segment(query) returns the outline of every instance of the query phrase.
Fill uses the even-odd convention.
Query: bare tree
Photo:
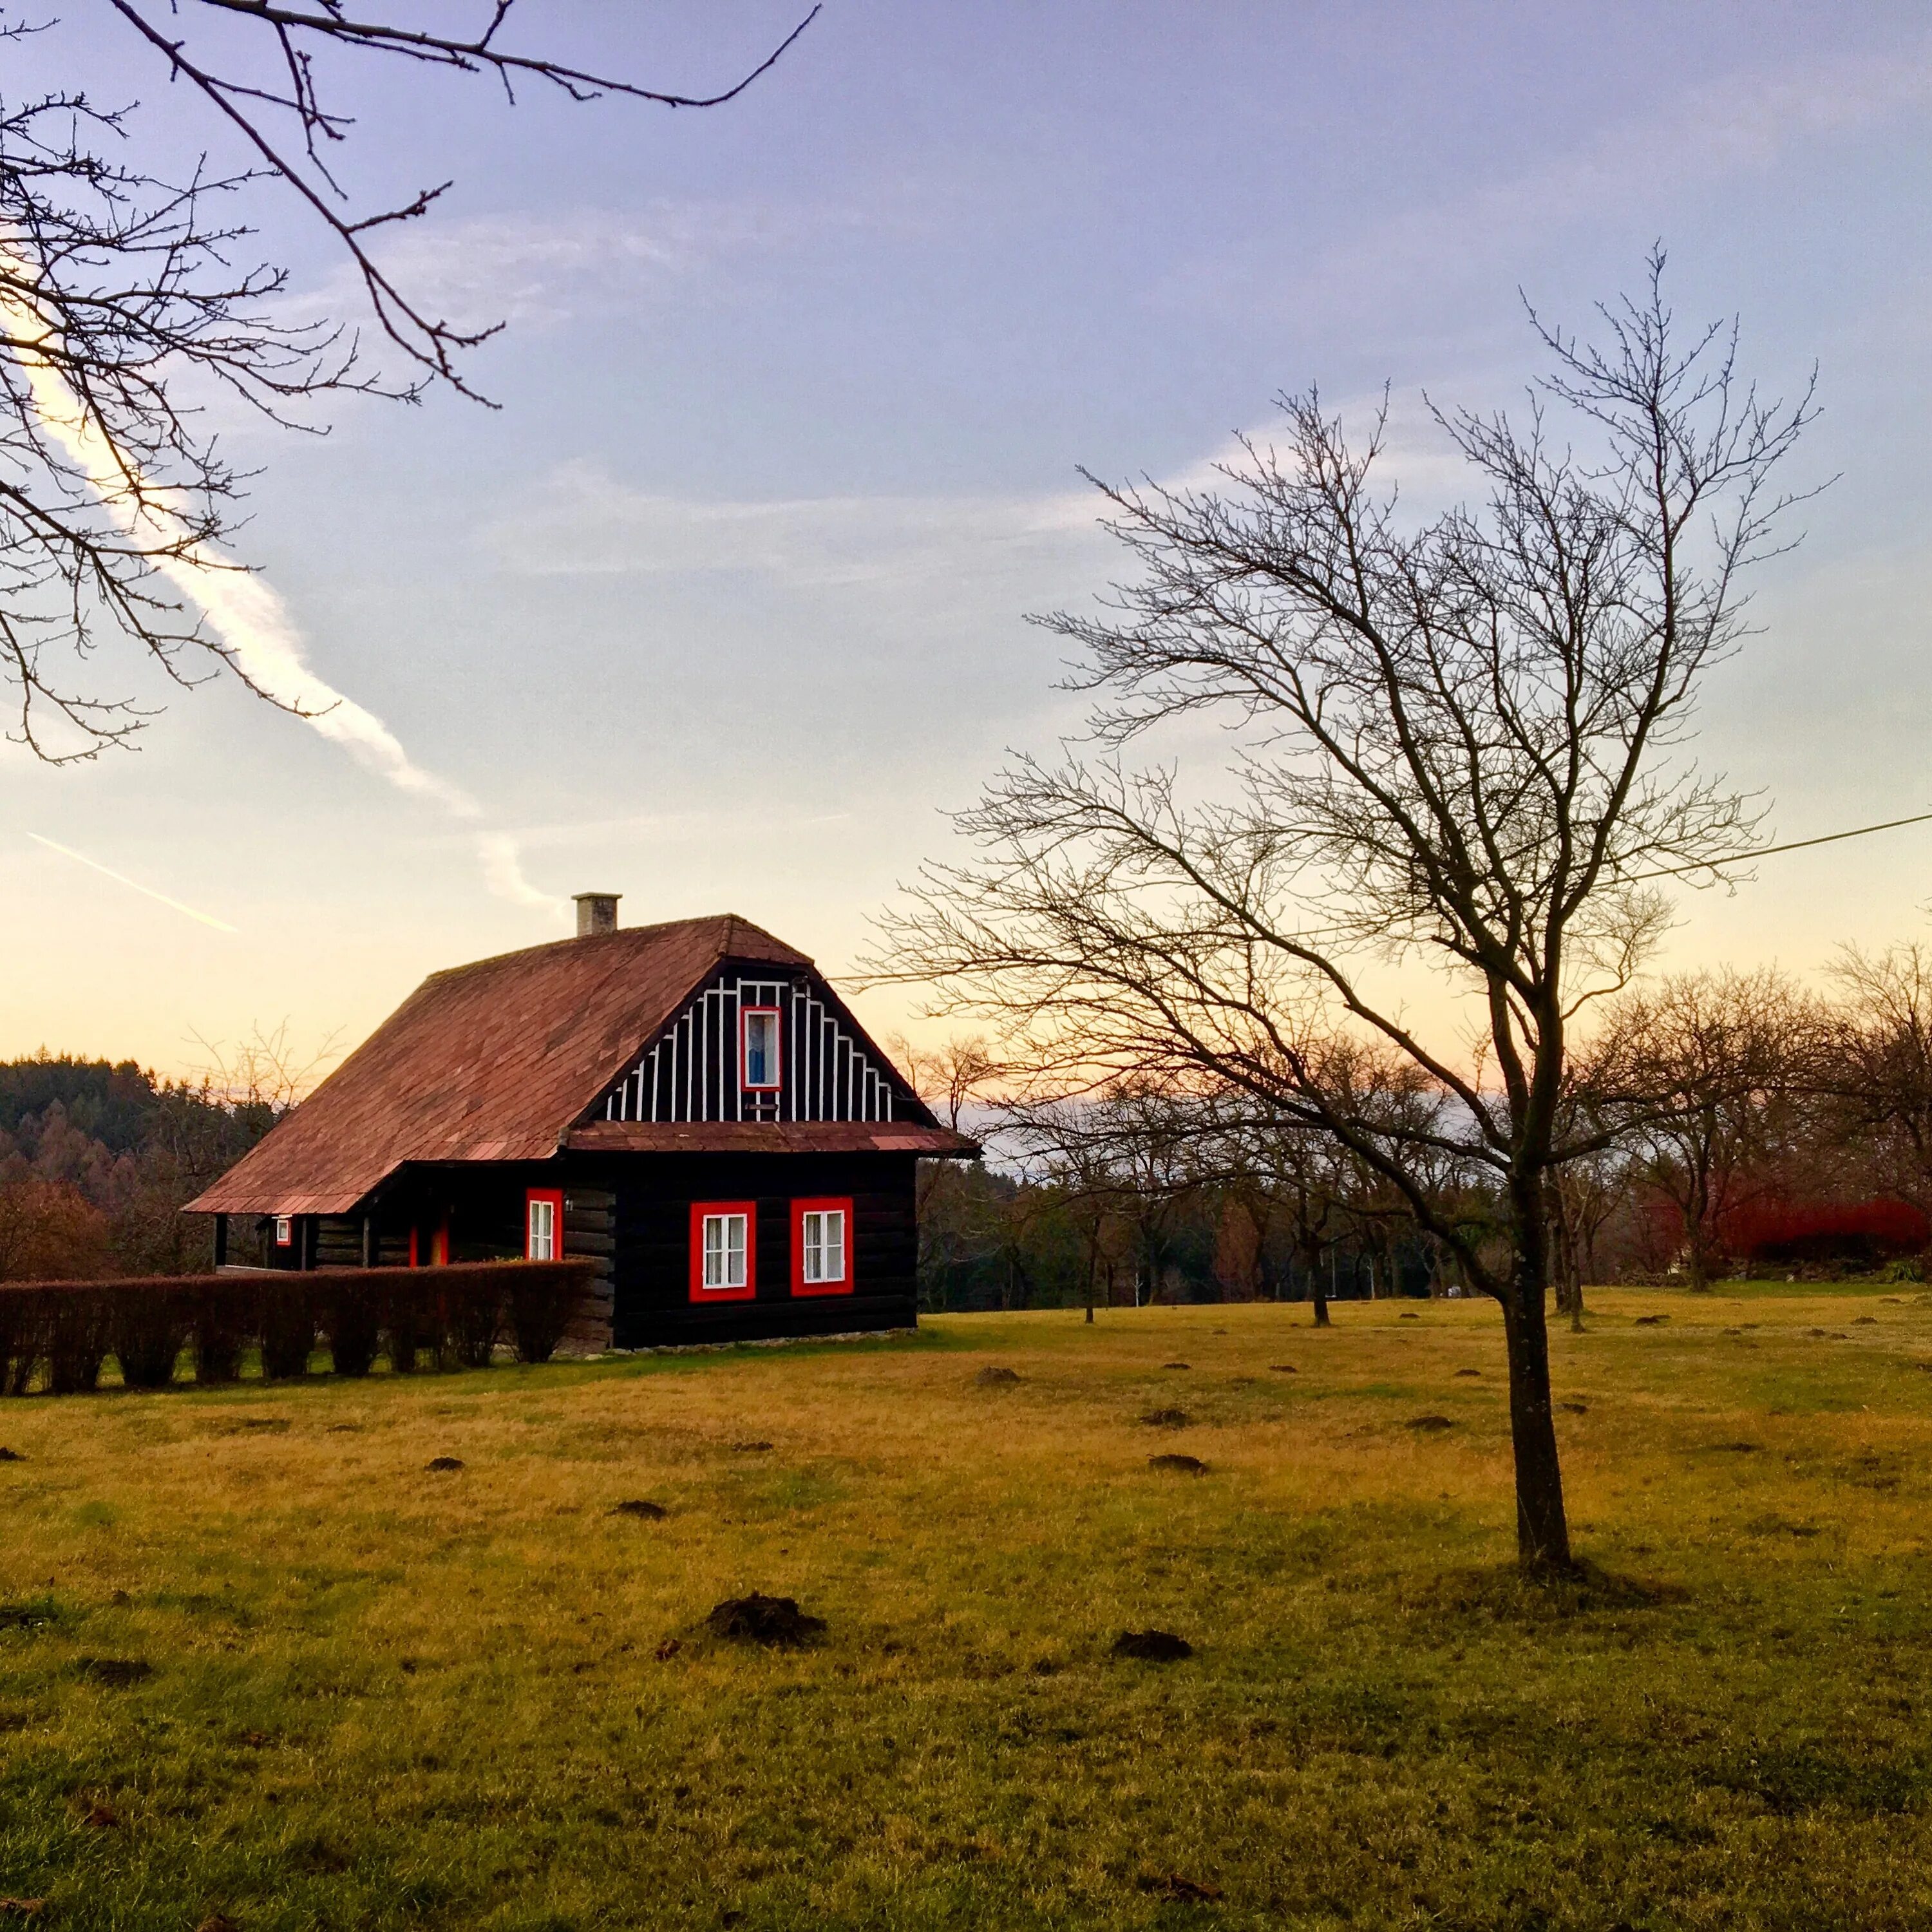
[[[954,1132],[960,1131],[962,1116],[975,1100],[986,1098],[988,1090],[1006,1071],[989,1052],[983,1036],[952,1036],[937,1048],[918,1048],[902,1035],[895,1035],[889,1042],[895,1059],[908,1075],[920,1096],[934,1112],[943,1114]]]
[[[1660,254],[1641,296],[1604,311],[1599,345],[1535,323],[1552,362],[1525,421],[1438,410],[1434,419],[1487,502],[1406,520],[1382,475],[1382,425],[1358,449],[1312,394],[1283,400],[1282,448],[1244,441],[1214,488],[1099,486],[1138,572],[1100,614],[1044,620],[1083,650],[1095,757],[1017,760],[958,823],[986,855],[977,863],[932,867],[884,925],[874,972],[934,984],[937,1004],[997,1026],[1004,1057],[1225,1087],[1334,1137],[1404,1196],[1417,1220],[1502,1306],[1507,1340],[1520,1561],[1532,1571],[1572,1564],[1550,1390],[1548,1178],[1578,1151],[1561,1133],[1568,1031],[1582,1004],[1626,982],[1665,921],[1658,872],[1718,866],[1749,839],[1748,805],[1682,756],[1701,677],[1743,637],[1738,575],[1771,548],[1780,499],[1771,481],[1810,410],[1764,403],[1735,370],[1735,331],[1714,326],[1681,340],[1663,296]],[[1420,1126],[1339,1100],[1311,1071],[1311,1048],[1349,1030],[1399,1052],[1450,1103]],[[1128,770],[1121,754],[1161,728],[1207,718],[1228,726],[1232,746],[1219,785],[1184,797],[1175,764]],[[1384,969],[1419,957],[1438,966],[1465,999],[1478,1049],[1431,1040],[1412,1024]],[[1441,1209],[1424,1170],[1444,1156],[1488,1174],[1506,1217],[1504,1262]],[[1562,414],[1584,446],[1558,438]]]
[[[500,84],[512,101],[519,85],[539,86],[585,103],[606,95],[671,107],[721,105],[772,65],[810,20],[731,84],[700,94],[654,89],[616,73],[588,69],[516,43],[514,0],[476,0],[424,26],[390,0],[351,14],[334,0],[107,0],[83,46],[106,48],[116,25],[152,57],[174,145],[184,123],[230,160],[176,175],[142,165],[141,112],[97,104],[83,83],[0,103],[0,676],[17,696],[16,738],[50,760],[92,757],[140,729],[145,713],[81,668],[103,638],[116,639],[182,685],[237,663],[177,590],[184,572],[237,568],[220,545],[234,532],[245,478],[222,452],[205,404],[219,394],[284,425],[318,428],[315,406],[350,392],[415,400],[431,384],[473,396],[464,357],[496,329],[442,320],[385,265],[381,238],[430,212],[448,182],[365,202],[341,187],[337,163],[356,124],[326,84],[355,63],[400,64]],[[346,318],[288,319],[286,268],[249,259],[250,191],[280,192],[343,253],[393,374],[368,362]],[[0,45],[18,44],[40,26],[0,23]]]
[[[1843,949],[1832,970],[1840,996],[1820,1039],[1814,1077],[1816,1088],[1830,1096],[1834,1126],[1840,1142],[1856,1148],[1880,1187],[1932,1215],[1932,950],[1913,942],[1872,955],[1852,946]]]
[[[1682,1220],[1684,1273],[1694,1292],[1707,1289],[1724,1250],[1724,1217],[1781,1185],[1780,1160],[1799,1126],[1820,1018],[1816,1009],[1783,974],[1767,968],[1747,974],[1730,970],[1681,975],[1626,995],[1606,1011],[1588,1082],[1626,1114],[1625,1138],[1638,1157],[1636,1178],[1669,1201]]]

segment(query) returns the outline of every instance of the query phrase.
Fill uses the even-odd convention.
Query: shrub
[[[442,1296],[443,1345],[446,1353],[460,1366],[486,1369],[492,1362],[495,1347],[503,1325],[503,1285],[496,1269],[474,1277],[451,1281]]]
[[[45,1314],[45,1346],[50,1390],[57,1395],[94,1390],[110,1345],[112,1298],[102,1289],[88,1285],[68,1283],[52,1286],[41,1291]]]
[[[173,1380],[178,1360],[194,1329],[190,1298],[197,1284],[183,1281],[170,1287],[143,1284],[139,1289],[111,1294],[110,1320],[111,1346],[125,1384],[132,1389],[152,1390],[167,1387]]]
[[[23,1396],[32,1383],[34,1370],[43,1351],[44,1324],[38,1296],[33,1291],[0,1289],[0,1394]]]
[[[527,1364],[545,1363],[552,1358],[588,1292],[591,1270],[587,1264],[575,1268],[541,1268],[524,1263],[508,1268],[508,1320],[518,1360]]]
[[[197,1382],[209,1384],[236,1380],[250,1346],[260,1343],[263,1376],[278,1378],[305,1374],[320,1329],[326,1335],[338,1374],[367,1376],[383,1342],[410,1369],[423,1347],[462,1363],[486,1365],[507,1316],[520,1360],[549,1360],[583,1302],[593,1271],[590,1262],[514,1262],[416,1269],[341,1269],[190,1277],[153,1276],[92,1282],[0,1283],[0,1392],[25,1394],[43,1363],[53,1393],[94,1389],[106,1354],[116,1353],[129,1387],[161,1388],[170,1382],[182,1343],[193,1342]]]
[[[410,1270],[402,1278],[389,1280],[381,1297],[380,1324],[383,1341],[392,1373],[412,1373],[417,1370],[420,1352],[425,1347],[440,1350],[442,1336],[436,1305],[439,1298],[430,1270]]]
[[[247,1278],[203,1277],[198,1284],[194,1321],[196,1379],[202,1384],[228,1384],[239,1378],[243,1356],[256,1330],[255,1294]]]
[[[266,1379],[287,1379],[306,1376],[316,1344],[318,1326],[315,1297],[309,1285],[313,1276],[288,1274],[262,1282],[260,1300],[261,1370]]]
[[[381,1292],[380,1283],[365,1275],[359,1279],[336,1275],[329,1280],[324,1318],[335,1374],[358,1378],[369,1374],[381,1342],[378,1304]]]

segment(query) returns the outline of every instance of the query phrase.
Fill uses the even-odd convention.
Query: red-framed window
[[[791,1292],[795,1297],[851,1294],[854,1291],[853,1210],[850,1197],[795,1199],[791,1204]]]
[[[293,1217],[284,1215],[274,1217],[274,1245],[279,1248],[286,1248],[293,1245]]]
[[[751,1300],[756,1294],[756,1203],[751,1202],[693,1202],[690,1215],[690,1299],[694,1302]]]
[[[561,1190],[530,1190],[526,1192],[526,1258],[534,1260],[557,1260],[564,1258],[564,1197]]]
[[[774,1006],[747,1006],[740,1010],[740,1085],[747,1091],[773,1092],[782,1086],[781,1010]]]

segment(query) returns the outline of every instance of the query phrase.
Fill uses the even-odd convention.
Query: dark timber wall
[[[550,1162],[406,1168],[358,1214],[296,1216],[290,1248],[267,1252],[272,1267],[407,1265],[413,1231],[418,1264],[429,1265],[442,1239],[452,1262],[514,1258],[524,1253],[526,1191],[556,1188],[565,1192],[564,1254],[595,1259],[598,1274],[581,1339],[628,1348],[893,1329],[916,1326],[917,1238],[914,1155],[874,1152],[846,1154],[652,1154],[566,1155]],[[755,1202],[754,1299],[695,1304],[691,1300],[691,1206],[694,1202]],[[791,1203],[799,1199],[850,1197],[851,1293],[796,1298],[792,1292]]]
[[[614,1343],[621,1348],[903,1328],[916,1326],[917,1233],[914,1156],[869,1153],[848,1155],[664,1155],[636,1156],[626,1172],[613,1156],[602,1173],[584,1176],[608,1186],[615,1197]],[[694,1202],[755,1201],[754,1300],[694,1304],[691,1298],[690,1208]],[[801,1198],[848,1197],[854,1202],[850,1241],[851,1294],[798,1298],[792,1293],[791,1202]]]

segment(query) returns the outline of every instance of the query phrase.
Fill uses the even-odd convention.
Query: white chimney
[[[580,892],[573,896],[577,910],[577,936],[580,938],[610,933],[617,930],[617,904],[621,895],[610,892]]]

